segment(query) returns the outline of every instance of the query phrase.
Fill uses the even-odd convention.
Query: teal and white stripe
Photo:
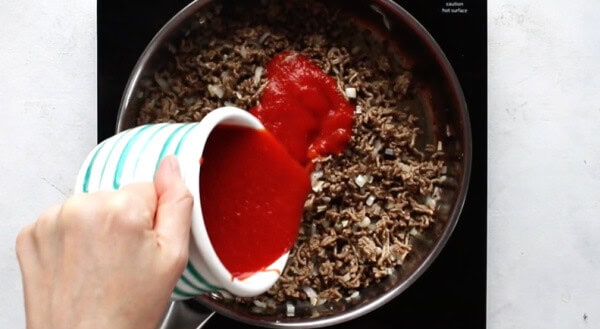
[[[179,156],[184,148],[194,144],[194,140],[187,140],[193,135],[193,131],[199,127],[199,123],[160,123],[140,126],[120,133],[106,140],[100,144],[90,153],[82,166],[78,175],[75,191],[89,193],[101,190],[117,190],[122,186],[133,182],[152,181],[155,173],[162,159],[166,156],[172,154]],[[188,261],[186,268],[179,280],[172,294],[172,299],[176,300],[189,298],[212,291],[222,290],[215,282],[204,277],[192,262]],[[199,176],[199,169],[200,153],[195,160],[198,164],[198,169],[195,174]],[[190,249],[197,255],[196,246],[191,243]]]
[[[241,280],[232,277],[220,260],[213,248],[205,228],[200,203],[200,161],[205,144],[211,131],[219,124],[227,124],[248,127],[254,129],[264,129],[259,120],[248,112],[234,107],[225,107],[212,111],[197,123],[165,123],[140,126],[120,133],[101,143],[88,155],[79,172],[74,192],[93,192],[101,190],[116,190],[127,184],[135,182],[151,182],[162,159],[167,155],[174,154],[178,158],[183,179],[194,199],[188,262],[170,297],[175,300],[185,299],[209,292],[225,290],[235,295],[245,297],[256,296],[268,290],[277,280],[285,265],[288,255],[283,255],[275,262],[263,270]]]

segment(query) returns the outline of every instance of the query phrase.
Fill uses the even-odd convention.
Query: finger
[[[44,256],[49,254],[54,250],[51,247],[54,239],[56,239],[56,222],[61,206],[56,205],[49,208],[41,214],[35,222],[24,227],[19,233],[16,240],[15,250],[23,275],[29,270],[35,270],[42,263]]]
[[[36,249],[36,253],[41,257],[48,254],[52,249],[45,246],[55,242],[59,237],[57,235],[58,228],[57,227],[59,215],[62,210],[62,205],[55,205],[44,211],[33,225],[32,230],[32,241],[33,245]]]
[[[21,230],[17,236],[16,240],[15,249],[18,261],[22,269],[25,265],[29,264],[29,260],[36,257],[36,251],[33,233],[35,226],[34,222],[26,226]]]
[[[153,228],[154,224],[154,220],[157,208],[157,196],[154,184],[150,183],[133,183],[123,186],[112,198],[109,204],[119,219],[138,227],[149,230]]]
[[[35,275],[42,270],[42,266],[39,253],[38,254],[34,236],[35,222],[24,227],[19,233],[16,240],[16,253],[20,270],[26,305],[28,301],[27,297],[32,295],[31,290],[36,288],[36,286],[40,283],[35,281]]]
[[[58,217],[62,207],[61,205],[54,205],[43,212],[33,224],[32,231],[34,237],[39,240],[44,239],[54,234],[56,230],[56,226]]]
[[[156,217],[155,228],[160,240],[165,243],[174,247],[176,250],[187,251],[188,247],[190,229],[192,212],[193,198],[182,179],[177,159],[173,156],[168,156],[163,159],[155,177],[155,186],[158,197],[158,205]]]
[[[57,219],[56,224],[57,230],[63,232],[75,227],[79,230],[80,227],[90,226],[90,224],[94,222],[92,220],[104,214],[105,208],[101,202],[97,202],[96,200],[108,200],[109,191],[94,192],[93,194],[81,193],[73,195],[66,200],[62,205],[58,214],[56,215]]]

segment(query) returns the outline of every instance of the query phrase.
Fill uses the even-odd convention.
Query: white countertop
[[[556,0],[489,0],[489,26],[488,191],[488,328],[600,328],[600,2],[593,0],[560,1]],[[20,227],[34,220],[43,209],[62,200],[69,194],[79,165],[96,141],[96,2],[91,0],[49,1],[38,2],[5,0],[0,5],[0,147],[3,151],[0,167],[1,174],[0,207],[3,217],[0,233],[0,328],[25,328],[20,276],[14,250],[14,241]]]

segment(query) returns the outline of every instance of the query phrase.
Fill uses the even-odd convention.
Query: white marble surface
[[[600,32],[600,1],[501,1],[489,0],[489,93],[488,257],[488,328],[600,328]]]
[[[0,151],[0,211],[1,215],[0,232],[0,328],[7,329],[25,328],[23,302],[19,272],[14,249],[14,241],[20,228],[36,219],[38,214],[46,208],[63,200],[71,191],[78,168],[96,141],[96,3],[92,0],[64,0],[36,1],[2,0],[0,4]]]
[[[600,2],[593,0],[560,1],[556,0],[489,0],[489,111],[488,291],[488,328],[600,328],[600,31]],[[94,144],[96,135],[96,73],[95,0],[52,0],[40,2],[5,0],[0,3],[0,126],[1,171],[0,207],[3,217],[0,234],[0,328],[25,328],[19,272],[14,252],[14,240],[20,227],[34,220],[43,209],[64,199],[70,192],[78,166]]]

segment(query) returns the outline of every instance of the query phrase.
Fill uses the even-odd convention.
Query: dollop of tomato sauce
[[[316,64],[306,57],[300,54],[291,52],[285,52],[277,55],[268,63],[266,71],[268,81],[257,106],[250,110],[263,124],[286,148],[291,156],[299,162],[311,168],[309,161],[318,157],[341,153],[346,147],[351,137],[354,108],[343,96],[337,86],[336,80],[322,71]]]
[[[223,264],[234,278],[242,279],[250,274],[262,270],[291,249],[297,237],[305,200],[310,190],[310,181],[305,169],[289,155],[282,145],[267,131],[235,126],[220,125],[210,134],[205,147],[200,174],[200,199],[206,229],[213,248]]]
[[[276,55],[267,66],[268,82],[257,106],[250,110],[262,123],[267,131],[231,126],[218,126],[210,135],[206,144],[201,164],[200,183],[200,193],[205,225],[213,247],[223,264],[235,278],[242,280],[246,277],[265,268],[291,249],[296,240],[303,211],[303,206],[310,189],[309,171],[313,169],[313,159],[343,152],[351,137],[354,109],[338,89],[336,80],[326,74],[314,63],[304,56],[296,53],[287,52]]]

